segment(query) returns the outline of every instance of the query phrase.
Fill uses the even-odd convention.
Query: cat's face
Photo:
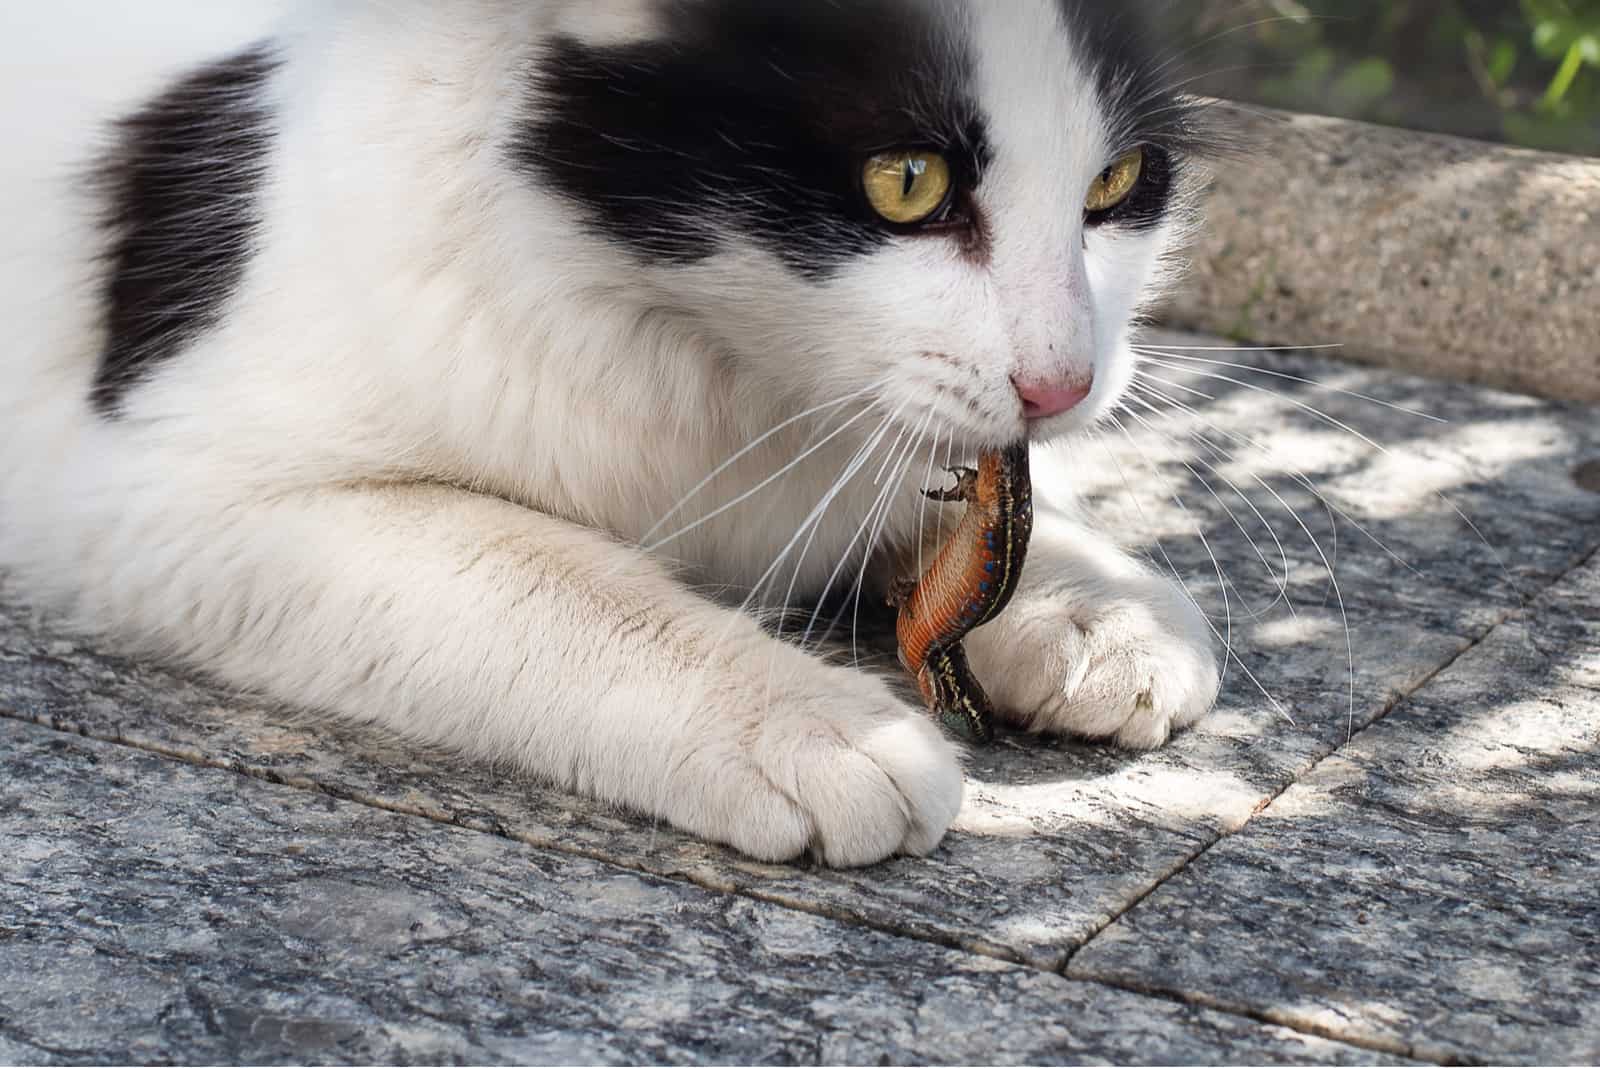
[[[558,190],[592,235],[624,250],[657,301],[709,333],[756,386],[814,404],[861,392],[909,426],[929,427],[978,446],[1055,436],[1088,426],[1114,406],[1132,378],[1129,321],[1148,298],[1179,232],[1193,167],[1194,109],[1167,89],[1170,78],[1146,54],[1134,23],[1095,0],[850,0],[838,3],[783,3],[776,0],[633,0],[589,6],[588,23],[621,30],[621,38],[557,37],[540,65],[535,105],[515,150],[520,165]]]

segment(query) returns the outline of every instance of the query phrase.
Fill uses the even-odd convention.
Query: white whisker
[[[811,616],[801,638],[802,645],[809,642],[828,597],[846,566],[852,558],[857,544],[867,532],[880,505],[893,488],[884,486],[867,510],[854,536],[841,553],[821,593],[818,597]],[[927,418],[931,420],[934,411],[930,408]],[[838,622],[836,616],[829,628]],[[891,449],[891,460],[895,451]],[[866,566],[863,560],[863,573]],[[907,455],[913,450],[907,449]],[[870,547],[866,555],[870,556]],[[906,405],[902,403],[902,411]]]
[[[1321,561],[1336,600],[1346,641],[1348,681],[1347,696],[1347,736],[1353,737],[1356,687],[1352,634],[1347,610],[1338,581],[1335,564],[1317,538],[1297,512],[1271,485],[1258,475],[1251,473],[1250,477],[1272,496],[1303,532]],[[1293,472],[1290,476],[1306,487],[1326,507],[1338,510],[1303,473]],[[1190,432],[1194,438],[1228,461],[1236,460],[1232,452],[1208,441],[1196,432]],[[1173,400],[1175,407],[1201,419],[1218,432],[1237,439],[1242,436],[1213,426],[1191,407]],[[1346,516],[1385,552],[1410,570],[1415,571],[1362,526]],[[1245,436],[1245,441],[1270,456],[1270,450]],[[1337,525],[1333,529],[1337,537]]]
[[[1154,543],[1157,550],[1187,599],[1206,622],[1213,634],[1221,637],[1210,616],[1200,604],[1188,582],[1167,551],[1164,543],[1159,534],[1154,534]],[[1101,448],[1117,472],[1129,499],[1133,503],[1141,518],[1145,529],[1152,531],[1157,529],[1146,512],[1120,460],[1107,444],[1103,436],[1097,435],[1094,440]],[[1224,638],[1225,655],[1218,683],[1219,691],[1226,678],[1226,674],[1231,662],[1231,648]],[[1111,420],[1125,436],[1128,432],[1112,416]]]
[[[1184,392],[1199,399],[1216,401],[1216,396],[1196,388],[1178,383],[1152,375],[1139,366],[1132,370],[1136,380],[1147,380],[1159,383],[1163,386]],[[1166,398],[1163,394],[1163,399],[1171,399]]]
[[[1260,386],[1211,372],[1199,372],[1189,368],[1164,364],[1159,361],[1151,361],[1165,369],[1229,382],[1247,389],[1276,397],[1349,434],[1383,456],[1393,458],[1390,450],[1357,429],[1321,411],[1294,398]],[[1530,596],[1522,587],[1500,553],[1486,537],[1476,523],[1457,506],[1439,491],[1433,490],[1430,494],[1447,507],[1471,529],[1480,542],[1491,554],[1508,584],[1519,597],[1526,601]]]
[[[868,567],[889,517],[892,513],[895,499],[898,495],[911,466],[911,462],[934,415],[932,406],[914,442],[899,465],[898,473],[892,481],[875,526],[869,539],[855,586],[851,633],[852,641],[852,662],[859,664],[858,638],[860,601],[868,571]]]
[[[1447,419],[1365,394],[1331,386],[1316,380],[1270,369],[1243,364],[1191,356],[1142,347],[1134,347],[1140,355],[1187,361],[1208,366],[1231,368],[1310,386],[1319,390],[1363,401],[1403,414],[1441,424],[1449,424]],[[1176,371],[1182,368],[1168,368]]]
[[[1213,472],[1214,476],[1222,480],[1251,510],[1275,542],[1284,576],[1280,579],[1256,540],[1230,506],[1222,498],[1208,480],[1195,469],[1188,460],[1178,460],[1227,514],[1234,525],[1246,539],[1272,580],[1276,593],[1275,599],[1263,608],[1253,610],[1240,591],[1241,606],[1249,618],[1258,621],[1280,603],[1285,603],[1292,615],[1295,609],[1287,594],[1291,575],[1286,551],[1275,531],[1251,500],[1213,464],[1197,457],[1193,461]],[[1170,441],[1169,437],[1149,420],[1130,409],[1127,414],[1152,433]],[[1130,398],[1156,415],[1162,412],[1134,391],[1130,392]]]
[[[887,451],[884,462],[874,478],[873,485],[878,486],[882,484],[885,474],[899,452],[901,444],[912,430],[909,426],[902,426],[900,432],[892,443]]]
[[[942,432],[937,430],[930,446],[927,467],[925,472],[919,510],[916,550],[917,555],[916,576],[919,580],[925,572],[924,560],[925,522],[929,498],[925,491],[929,488]]]
[[[665,523],[692,499],[745,456],[788,428],[814,415],[835,410],[867,395],[880,387],[882,383],[875,383],[847,396],[811,408],[784,421],[760,436],[726,460],[689,491],[639,539],[641,544],[647,544]]]
[[[714,520],[759,493],[827,445],[872,411],[874,404],[869,404],[866,408],[789,462],[746,492],[670,535],[645,546],[646,552],[653,552]]]
[[[1349,523],[1395,563],[1419,579],[1425,579],[1424,575],[1413,565],[1400,556],[1366,526],[1324,494],[1307,475],[1297,470],[1290,470],[1286,475],[1309,492],[1332,513]],[[1224,436],[1243,447],[1247,447],[1277,462],[1278,458],[1271,448],[1253,437],[1218,426],[1202,417],[1193,407],[1168,397],[1176,408],[1202,420],[1211,432]],[[1174,385],[1156,376],[1146,376],[1152,380],[1168,385]],[[1235,458],[1231,452],[1225,452],[1230,461]],[[1338,529],[1334,526],[1335,537]]]
[[[1232,643],[1232,617],[1227,582],[1219,561],[1211,547],[1202,527],[1175,491],[1172,495],[1173,501],[1191,522],[1216,571],[1224,606],[1226,632],[1219,631],[1209,615],[1204,614],[1208,625],[1223,644],[1226,656],[1239,666],[1246,676],[1279,714],[1291,725],[1296,725],[1292,714],[1265,687],[1239,656]],[[1170,482],[1148,456],[1135,437],[1121,421],[1114,414],[1110,418],[1144,460],[1147,466],[1170,487]]]
[[[794,548],[813,526],[818,523],[831,504],[868,461],[873,450],[877,448],[900,411],[905,407],[903,403],[901,408],[885,416],[877,431],[859,448],[838,478],[800,525],[795,534],[780,552],[770,566],[756,582],[741,607],[741,611],[746,611],[759,595],[760,591],[782,565]]]
[[[812,612],[800,640],[802,646],[809,643],[824,604],[843,571],[853,557],[856,546],[862,539],[871,523],[878,504],[881,500],[885,491],[881,489],[869,507],[865,511],[856,531],[841,552],[821,592],[818,596]]]
[[[1339,350],[1347,347],[1342,343],[1329,343],[1314,345],[1274,346],[1239,346],[1233,345],[1211,346],[1184,346],[1164,342],[1159,346],[1136,343],[1131,347],[1138,349],[1148,349],[1154,351],[1201,352],[1263,353],[1291,354],[1309,352]]]

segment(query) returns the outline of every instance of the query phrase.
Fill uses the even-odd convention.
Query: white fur
[[[6,143],[17,151],[1,185],[0,560],[30,594],[132,649],[185,661],[231,683],[458,747],[776,861],[810,851],[840,866],[933,849],[961,804],[958,758],[927,718],[874,679],[770,639],[749,616],[691,592],[691,585],[745,591],[766,575],[761,604],[780,603],[792,581],[814,590],[867,548],[863,530],[892,441],[902,441],[904,478],[874,545],[915,545],[927,511],[917,493],[935,443],[959,456],[1024,432],[1012,375],[1094,372],[1091,402],[1045,429],[1072,434],[1109,412],[1129,379],[1128,322],[1157,280],[1173,231],[1137,237],[1081,232],[1083,191],[1116,152],[1095,110],[1086,61],[1073,61],[1049,0],[966,4],[997,156],[981,192],[994,231],[991,263],[974,264],[940,241],[899,241],[819,284],[798,279],[765,250],[739,243],[692,267],[644,267],[581,229],[571,208],[507,168],[502,152],[538,42],[556,28],[616,41],[653,32],[636,0],[323,0],[273,14],[268,3],[195,31],[192,4],[166,13],[196,41],[190,56],[150,55],[149,69],[82,63],[95,20],[21,36],[34,64],[4,94]],[[180,70],[271,26],[287,59],[272,85],[278,124],[261,246],[221,324],[128,396],[122,420],[97,418],[87,400],[101,342],[91,204],[72,180],[103,142],[104,124]],[[1217,677],[1203,622],[1175,591],[1087,534],[1041,520],[1033,560],[1014,608],[971,642],[976,669],[1023,723],[1149,746],[1208,707]],[[762,492],[678,537],[670,536],[759,484],[871,402],[877,406]],[[39,67],[49,38],[64,69],[105,73],[108,83],[56,94]],[[684,496],[725,460],[799,411],[861,395],[771,436],[680,507]],[[806,538],[795,535],[863,443],[888,429]],[[971,407],[939,388],[967,389]]]

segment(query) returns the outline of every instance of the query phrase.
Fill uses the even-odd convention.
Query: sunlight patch
[[[1255,644],[1275,648],[1283,648],[1337,639],[1342,647],[1344,631],[1343,626],[1338,618],[1331,616],[1316,617],[1303,613],[1298,616],[1258,622],[1252,627],[1251,636]]]
[[[1139,819],[1177,828],[1196,820],[1229,830],[1239,828],[1252,815],[1263,792],[1232,774],[1200,772],[1191,767],[1172,767],[1137,761],[1093,782],[1092,789],[1077,780],[1028,784],[1014,784],[974,781],[969,783],[969,798],[957,826],[973,834],[1018,835],[1039,833],[1040,825],[1069,823],[1123,830],[1129,814]]]

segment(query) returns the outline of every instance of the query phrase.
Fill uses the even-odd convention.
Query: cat
[[[1209,151],[1208,122],[1124,7],[1085,0],[794,0],[352,0],[224,5],[226,12],[138,13],[143,40],[117,46],[118,14],[64,0],[53,17],[71,23],[67,74],[44,76],[43,31],[7,33],[10,166],[3,189],[0,561],[13,588],[122,650],[176,662],[279,701],[387,728],[632,810],[761,859],[853,866],[936,849],[963,802],[960,751],[901,690],[763,625],[772,610],[841,593],[871,602],[936,549],[940,517],[919,491],[981,448],[1072,438],[1113,413],[1136,368],[1129,333],[1174,273]],[[970,637],[967,653],[1005,720],[1021,727],[1154,748],[1208,711],[1220,682],[1210,626],[1182,591],[1061,511],[1041,511],[1021,587],[1005,616]]]

